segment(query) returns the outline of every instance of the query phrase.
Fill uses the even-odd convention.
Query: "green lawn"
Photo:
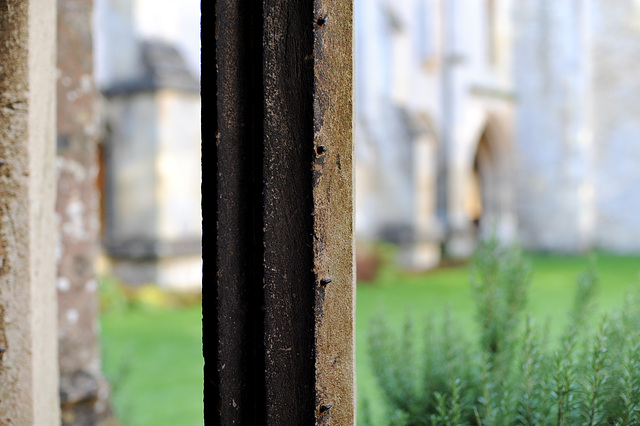
[[[201,307],[196,305],[188,308],[172,309],[156,307],[140,307],[114,310],[101,315],[104,370],[112,385],[112,401],[117,415],[124,426],[182,426],[203,425],[203,362],[201,346]]]
[[[112,286],[103,291],[103,298],[112,306],[101,318],[104,369],[113,386],[113,404],[123,424],[128,426],[203,425],[202,404],[203,362],[201,348],[201,308],[197,305],[187,308],[173,309],[138,305],[131,307],[113,294],[114,290]],[[384,404],[371,373],[366,352],[366,334],[369,318],[382,312],[398,329],[409,310],[417,320],[426,315],[441,315],[447,303],[451,303],[455,317],[472,328],[474,314],[466,266],[440,269],[423,274],[404,274],[387,267],[375,283],[359,284],[357,289],[356,340],[356,363],[358,386],[358,406],[367,398],[375,419],[384,419]],[[531,256],[534,274],[528,311],[541,320],[549,315],[558,328],[561,323],[572,300],[575,277],[589,265],[588,256],[555,256],[537,254]],[[598,302],[601,309],[610,309],[621,305],[626,289],[637,284],[640,270],[640,258],[598,254],[597,265],[601,280]]]
[[[369,366],[366,344],[367,327],[371,317],[382,313],[398,331],[408,311],[418,320],[426,315],[441,316],[446,305],[450,303],[456,319],[466,325],[468,330],[473,330],[474,311],[466,266],[437,269],[424,274],[407,274],[386,267],[375,283],[360,283],[357,288],[356,319],[356,368],[358,391],[358,405],[361,410],[363,402],[367,398],[374,420],[380,420],[379,424],[385,424],[384,402],[377,388]],[[533,263],[533,281],[529,296],[527,312],[540,321],[550,318],[552,331],[559,331],[572,301],[575,278],[589,266],[589,256],[568,256],[534,254],[527,256]],[[640,268],[640,257],[620,256],[601,253],[596,256],[597,269],[600,276],[600,289],[597,299],[598,307],[603,310],[611,310],[622,305],[626,290],[630,287],[638,284]]]

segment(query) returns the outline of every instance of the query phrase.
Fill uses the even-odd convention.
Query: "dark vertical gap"
[[[114,227],[114,217],[113,206],[115,205],[114,198],[114,174],[111,170],[113,162],[112,154],[113,148],[113,138],[111,125],[108,121],[105,125],[104,137],[99,145],[100,164],[102,179],[102,185],[100,189],[101,193],[101,218],[103,219],[101,223],[101,241],[109,254],[110,246],[109,236],[113,235]]]
[[[98,175],[96,181],[97,191],[99,195],[99,207],[100,229],[99,234],[100,242],[103,241],[106,234],[106,226],[105,226],[107,218],[106,211],[106,180],[105,176],[106,170],[105,137],[97,144],[98,158]]]
[[[216,202],[215,245],[216,272],[213,278],[217,284],[215,293],[204,293],[208,283],[203,283],[203,296],[214,297],[215,311],[209,322],[216,323],[215,353],[210,353],[216,364],[210,363],[211,375],[216,382],[211,387],[219,413],[213,413],[221,424],[264,424],[266,406],[264,368],[264,348],[263,237],[262,161],[263,149],[262,30],[262,5],[248,0],[218,0],[215,5],[216,20],[215,43],[215,66],[208,74],[203,71],[202,88],[207,86],[208,75],[216,78],[213,94],[216,102],[216,110],[203,112],[203,130],[212,117],[216,118],[215,132],[206,138],[203,132],[203,147],[215,141],[215,198]],[[210,162],[203,157],[203,179]]]
[[[213,4],[201,1],[201,113],[201,174],[202,248],[203,265],[202,274],[202,340],[204,364],[203,403],[203,418],[211,424],[220,424],[220,377],[218,369],[219,337],[216,281],[218,258],[218,253],[216,241],[217,237],[218,188],[216,176],[218,162],[216,144],[216,136],[219,132],[218,119],[218,109],[216,95],[218,91],[216,68],[217,57],[216,38],[218,27],[216,12],[218,1],[216,0]],[[213,172],[206,164],[215,164]]]
[[[480,239],[481,235],[480,231],[482,223],[482,216],[484,212],[485,203],[484,203],[482,187],[482,175],[480,170],[479,161],[479,145],[474,156],[473,168],[472,172],[474,175],[474,179],[476,179],[476,183],[479,187],[480,205],[480,215],[472,220],[476,234]]]
[[[314,94],[317,89],[315,85],[315,70],[314,66],[316,50],[314,33],[318,16],[315,13],[315,2],[319,9],[322,5],[322,1],[306,1],[300,11],[301,31],[301,49],[299,61],[301,64],[303,105],[302,118],[304,129],[304,144],[300,147],[301,165],[301,174],[307,187],[308,195],[305,206],[306,220],[304,225],[305,237],[301,244],[301,249],[305,255],[305,260],[308,266],[304,289],[307,302],[303,313],[305,321],[306,332],[304,345],[308,349],[305,358],[309,361],[303,367],[303,380],[308,384],[306,388],[306,399],[304,400],[303,411],[310,424],[315,423],[316,403],[316,343],[315,339],[316,313],[316,289],[324,294],[324,290],[319,288],[315,272],[314,233],[314,223],[313,216],[315,208],[313,196],[314,183],[313,176],[313,163],[316,157],[316,149],[314,143],[315,129],[319,130],[322,123],[320,108],[314,108]]]

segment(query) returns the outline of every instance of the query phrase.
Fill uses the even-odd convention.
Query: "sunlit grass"
[[[101,315],[103,360],[103,369],[112,386],[112,403],[117,416],[123,425],[146,426],[203,425],[203,369],[201,323],[201,308],[199,303],[177,303],[174,297],[149,289],[127,294],[113,282],[102,282],[102,304],[106,311]]]
[[[102,337],[104,369],[114,388],[112,399],[117,413],[125,425],[202,425],[202,393],[201,310],[198,302],[188,307],[163,307],[162,305],[185,305],[148,289],[135,295],[123,293],[112,283],[102,289],[105,312],[102,316]],[[384,417],[383,402],[371,374],[366,348],[366,332],[369,319],[383,311],[391,323],[399,328],[409,309],[417,320],[426,315],[441,315],[446,304],[450,303],[457,319],[473,328],[474,313],[466,266],[460,266],[440,269],[423,274],[406,274],[386,265],[375,283],[358,284],[357,294],[356,361],[359,407],[367,397],[374,415],[381,421]],[[529,256],[533,264],[534,280],[530,293],[528,312],[540,320],[549,316],[559,329],[573,296],[573,287],[576,276],[589,265],[589,255],[567,256],[534,254]],[[601,253],[597,255],[597,267],[600,277],[600,290],[597,299],[600,309],[610,309],[621,305],[627,288],[637,284],[640,270],[640,258]]]

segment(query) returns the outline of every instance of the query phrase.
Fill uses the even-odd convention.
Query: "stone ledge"
[[[149,260],[177,256],[184,256],[198,254],[202,252],[201,237],[193,237],[169,241],[165,241],[141,238],[135,238],[119,241],[115,240],[102,242],[106,252],[111,258],[121,259],[123,258],[141,260]]]

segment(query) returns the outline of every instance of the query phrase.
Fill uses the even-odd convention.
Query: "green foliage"
[[[494,238],[481,244],[472,260],[470,281],[476,307],[477,335],[472,337],[474,330],[461,330],[448,307],[441,321],[435,321],[432,314],[424,322],[424,341],[420,344],[413,319],[409,315],[401,334],[393,331],[382,314],[377,315],[371,323],[368,336],[368,348],[374,374],[389,407],[388,424],[409,425],[613,425],[640,424],[640,297],[638,291],[630,292],[620,313],[607,315],[596,323],[594,301],[598,279],[593,265],[577,279],[574,300],[565,331],[556,342],[550,342],[549,325],[541,326],[524,313],[531,280],[531,269],[518,248],[501,246]]]
[[[507,354],[507,348],[511,347],[515,332],[521,319],[521,313],[526,303],[526,296],[531,280],[530,267],[524,260],[521,251],[513,248],[501,246],[496,239],[490,239],[482,244],[475,254],[470,269],[470,279],[477,310],[478,321],[481,326],[481,344],[484,350],[493,355]]]

